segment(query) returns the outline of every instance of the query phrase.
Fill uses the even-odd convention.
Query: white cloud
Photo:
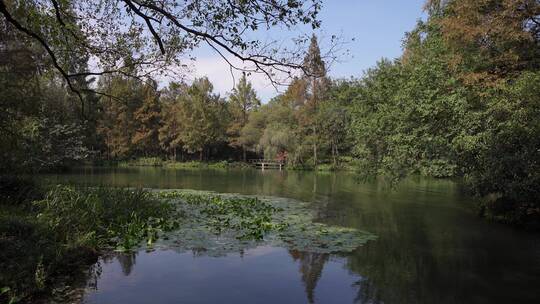
[[[188,82],[192,81],[195,77],[200,77],[207,76],[214,86],[214,91],[221,94],[223,96],[227,96],[241,76],[242,72],[233,69],[234,79],[229,64],[222,58],[218,56],[209,56],[205,57],[198,57],[193,64],[193,73],[185,78]],[[264,102],[266,102],[279,93],[272,85],[269,79],[264,74],[258,73],[252,73],[248,78],[256,91],[259,98]],[[239,62],[235,60],[231,60],[236,66],[242,66]],[[278,88],[283,92],[284,88]]]

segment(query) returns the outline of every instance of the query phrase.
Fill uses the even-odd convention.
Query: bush
[[[0,288],[4,289],[4,294],[0,296],[0,302],[5,301],[6,302],[23,300],[42,292],[45,284],[51,281],[53,276],[62,265],[62,260],[64,250],[61,244],[55,243],[46,227],[42,226],[32,217],[4,213],[0,215],[0,259]]]
[[[197,169],[201,168],[220,169],[224,169],[229,167],[229,163],[225,160],[221,161],[209,163],[208,163],[197,161],[179,162],[173,161],[164,163],[164,166],[168,168],[181,169]]]
[[[229,163],[226,161],[224,160],[222,161],[211,163],[208,164],[208,168],[215,169],[225,169],[229,167]]]
[[[204,165],[201,162],[197,161],[180,162],[172,161],[174,162],[169,162],[165,163],[165,166],[169,168],[181,169],[196,168],[200,168]]]
[[[92,188],[78,189],[68,186],[57,186],[50,191],[44,199],[35,203],[39,210],[38,219],[52,230],[58,242],[75,246],[89,246],[93,248],[100,248],[113,245],[118,250],[129,250],[138,245],[140,241],[146,237],[155,238],[157,230],[169,228],[169,220],[174,213],[173,206],[165,202],[160,201],[149,191],[111,188]]]
[[[316,170],[319,171],[329,172],[330,171],[335,171],[337,168],[332,164],[320,164],[316,166]]]
[[[144,157],[142,158],[137,158],[137,159],[120,162],[119,161],[118,166],[122,167],[139,166],[161,166],[163,165],[163,161],[161,158],[157,157]]]

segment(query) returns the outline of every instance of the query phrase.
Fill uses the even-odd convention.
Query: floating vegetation
[[[183,190],[157,192],[158,197],[168,200],[177,206],[178,210],[183,216],[179,228],[168,235],[168,239],[159,240],[153,248],[174,248],[181,251],[190,250],[197,254],[219,256],[263,245],[278,246],[296,250],[321,253],[350,252],[368,241],[377,238],[373,234],[355,229],[328,225],[314,222],[316,214],[308,203],[273,197],[256,197]]]

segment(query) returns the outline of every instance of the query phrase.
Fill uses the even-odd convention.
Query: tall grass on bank
[[[164,160],[158,157],[146,157],[129,160],[117,162],[117,167],[160,167],[180,169],[225,169],[231,167],[231,166],[238,167],[240,163],[230,163],[226,160],[213,162],[189,161],[183,162]]]
[[[182,169],[226,169],[230,167],[231,163],[228,162],[224,160],[225,161],[211,162],[190,161],[186,162],[179,162],[173,161],[165,162],[163,166],[167,168]]]
[[[57,241],[77,246],[87,246],[93,248],[113,248],[117,250],[129,250],[137,245],[142,240],[148,237],[150,244],[159,231],[172,229],[174,225],[174,220],[167,221],[168,217],[174,213],[174,207],[157,199],[152,193],[138,189],[133,190],[113,188],[82,188],[78,189],[73,187],[60,185],[51,189],[43,200],[34,203],[39,211],[37,216],[39,221],[43,223],[52,230]]]
[[[13,180],[10,187],[4,185],[0,194],[0,303],[32,303],[41,297],[55,293],[55,286],[69,284],[90,265],[96,262],[99,254],[104,251],[113,250],[126,251],[134,249],[145,241],[149,246],[165,231],[173,229],[177,226],[175,209],[171,204],[158,199],[149,191],[112,188],[77,188],[72,186],[58,185],[39,195],[39,190],[26,181],[19,183]],[[33,195],[28,198],[25,193]]]
[[[121,167],[142,166],[152,166],[156,167],[158,166],[162,166],[164,162],[161,158],[157,157],[141,157],[143,158],[138,158],[130,160],[118,162],[118,166]]]

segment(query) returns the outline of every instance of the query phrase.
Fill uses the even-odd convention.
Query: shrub
[[[161,158],[157,157],[142,157],[144,158],[139,158],[131,160],[120,162],[119,161],[118,166],[122,167],[139,166],[155,166],[153,167],[161,166],[163,165],[163,161]]]
[[[167,166],[165,167],[178,169],[195,168],[199,168],[203,166],[203,164],[202,163],[198,161],[178,162],[174,161],[175,162],[168,162],[164,165]]]
[[[215,169],[225,169],[229,167],[229,163],[225,160],[217,162],[213,163],[210,163],[208,164],[208,168]]]
[[[170,204],[157,200],[153,194],[147,191],[112,188],[91,188],[79,189],[69,186],[57,186],[50,191],[44,199],[35,203],[39,210],[38,219],[52,230],[57,241],[74,246],[89,246],[93,248],[99,248],[105,246],[113,246],[120,250],[129,250],[137,245],[146,237],[155,238],[155,230],[170,229],[168,219],[172,220],[173,208]]]

